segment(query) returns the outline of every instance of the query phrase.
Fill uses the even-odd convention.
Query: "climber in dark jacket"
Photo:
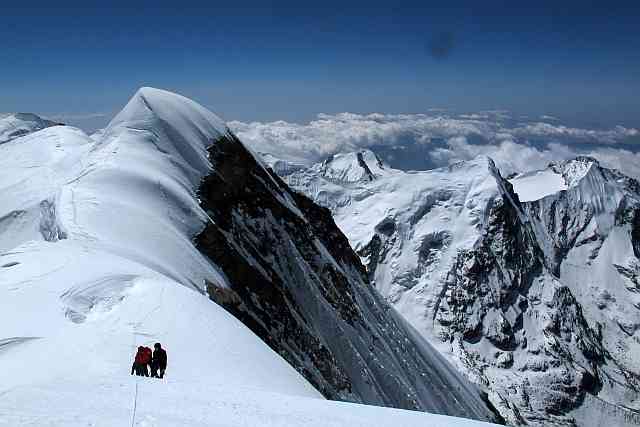
[[[160,343],[155,343],[154,348],[152,361],[151,366],[151,376],[155,378],[163,378],[167,365],[167,355],[166,351],[162,348]],[[159,374],[157,373],[159,369]]]
[[[146,348],[142,346],[139,346],[132,366],[131,375],[135,374],[138,376],[149,376],[147,366],[151,360],[150,349]]]

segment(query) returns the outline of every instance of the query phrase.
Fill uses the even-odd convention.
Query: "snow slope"
[[[3,374],[1,413],[22,407],[18,396],[14,406],[6,406],[14,394],[28,400],[41,393],[51,393],[59,387],[67,394],[79,393],[96,385],[129,386],[128,371],[136,345],[164,342],[171,359],[169,377],[220,387],[237,387],[319,398],[318,392],[228,313],[195,291],[205,278],[225,283],[217,271],[192,245],[190,239],[202,226],[205,216],[194,198],[196,184],[210,170],[203,142],[211,141],[227,130],[216,117],[178,97],[149,89],[142,89],[109,126],[102,139],[95,143],[77,129],[62,127],[49,128],[0,145],[2,178],[1,264],[0,338],[3,342],[0,358]],[[180,138],[161,122],[170,113],[173,129],[179,129]],[[149,96],[153,97],[156,114],[144,114]],[[215,369],[202,369],[215,363]]]
[[[140,426],[261,425],[371,425],[424,424],[465,426],[482,425],[476,422],[428,414],[325,401],[305,379],[239,321],[204,295],[206,282],[224,288],[232,286],[221,269],[203,256],[190,241],[210,219],[200,207],[195,193],[203,177],[214,173],[206,151],[229,132],[215,115],[186,98],[156,89],[142,88],[95,140],[74,128],[62,126],[43,129],[0,145],[0,328],[0,425],[136,425]],[[153,344],[161,341],[170,355],[166,381],[139,379],[128,375],[136,346]]]
[[[452,426],[477,426],[489,424],[428,414],[324,401],[316,391],[289,366],[228,313],[198,294],[170,280],[152,277],[132,279],[121,276],[111,276],[113,267],[120,266],[129,272],[136,272],[136,266],[123,264],[121,258],[112,263],[106,260],[98,282],[83,288],[85,297],[114,287],[114,282],[127,287],[118,295],[96,304],[85,319],[70,320],[58,303],[60,287],[75,280],[64,266],[56,273],[8,290],[21,296],[5,299],[6,290],[3,277],[3,320],[15,317],[17,324],[3,325],[2,331],[13,335],[12,341],[0,340],[0,365],[4,371],[0,403],[0,425],[23,426],[104,426],[125,425],[148,426],[237,426],[260,425],[284,426],[311,425],[390,425],[424,423]],[[128,376],[128,362],[138,344],[150,344],[157,340],[163,342],[169,353],[168,378],[162,382]],[[92,265],[92,253],[70,254],[80,265]],[[42,255],[28,252],[9,256],[14,262],[27,254]],[[28,316],[23,308],[34,307],[39,314]],[[42,313],[42,307],[51,307],[52,313]],[[86,271],[79,271],[82,280],[87,279]],[[46,268],[55,268],[57,263],[51,262]],[[30,268],[29,263],[13,267]],[[59,257],[60,262],[69,262],[63,257]],[[51,253],[46,258],[58,258]]]
[[[407,173],[399,171],[371,180],[340,179],[339,164],[334,164],[331,179],[322,173],[333,159],[283,177],[291,187],[332,210],[337,223],[361,256],[376,287],[412,325],[474,381],[487,387],[491,400],[512,424],[572,425],[578,420],[595,419],[593,406],[615,408],[596,420],[614,425],[637,425],[638,395],[637,338],[640,241],[640,184],[618,172],[602,168],[593,159],[583,158],[550,165],[549,169],[513,178],[512,185],[502,178],[490,159],[481,158],[437,170]]]
[[[0,144],[1,144],[10,140],[51,126],[55,126],[57,123],[42,118],[34,114],[28,113],[14,113],[12,114],[0,114]]]

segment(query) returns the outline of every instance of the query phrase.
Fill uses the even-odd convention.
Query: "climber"
[[[167,355],[166,351],[162,348],[160,343],[155,343],[154,346],[153,356],[151,364],[151,376],[155,378],[163,378],[167,365]],[[157,373],[159,369],[159,374]]]
[[[149,376],[147,366],[150,362],[151,358],[151,350],[142,346],[139,346],[132,366],[131,375],[135,374],[138,376]]]
[[[147,375],[144,376],[148,376],[149,372],[151,371],[152,365],[152,352],[151,348],[145,346],[143,347],[145,355],[144,359],[145,361],[144,370],[146,371]]]

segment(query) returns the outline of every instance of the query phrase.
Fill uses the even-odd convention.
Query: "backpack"
[[[140,363],[147,364],[151,363],[152,355],[152,351],[150,348],[146,347],[144,347],[143,352],[143,361]]]
[[[146,354],[146,352],[142,349],[143,350],[138,350],[135,357],[135,363],[139,364],[143,364],[148,363],[145,361],[147,357]]]

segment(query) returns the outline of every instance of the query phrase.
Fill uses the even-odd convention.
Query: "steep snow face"
[[[617,425],[631,423],[638,417],[620,405],[635,407],[637,395],[635,357],[635,281],[638,275],[636,242],[640,236],[640,215],[636,207],[638,183],[616,172],[603,169],[588,157],[553,165],[547,170],[513,179],[514,186],[502,178],[489,159],[481,158],[445,169],[412,173],[398,172],[378,180],[354,183],[324,178],[319,172],[320,165],[285,176],[286,182],[332,210],[336,221],[360,254],[377,288],[421,334],[431,341],[474,381],[487,387],[492,401],[512,423],[571,425],[576,420],[586,420],[589,409],[586,402],[617,408],[606,415]],[[538,201],[522,204],[521,199]]]
[[[73,413],[87,420],[96,419],[98,413],[81,411],[73,406],[87,395],[98,396],[84,409],[112,405],[114,411],[125,398],[124,409],[133,398],[136,385],[129,378],[130,364],[137,345],[163,342],[169,353],[169,387],[177,392],[199,384],[202,390],[228,388],[250,395],[254,390],[320,399],[320,394],[281,358],[238,321],[201,294],[205,280],[226,284],[216,267],[206,260],[191,243],[192,236],[202,229],[206,214],[200,210],[195,194],[199,180],[212,170],[205,149],[227,131],[217,118],[182,97],[153,89],[140,90],[97,142],[72,127],[52,127],[0,145],[2,210],[0,225],[0,360],[2,371],[0,413],[19,424],[38,423],[44,419],[57,425],[75,425]],[[171,405],[171,400],[157,400],[155,405]],[[28,402],[41,402],[36,409]],[[49,408],[43,402],[57,403]]]
[[[57,125],[57,123],[49,120],[44,119],[34,114],[28,113],[14,113],[12,114],[0,114],[0,144],[11,140],[45,128]]]
[[[305,272],[324,276],[323,287],[335,278],[340,287],[321,289],[326,300],[289,298],[282,302],[295,305],[270,307],[268,296],[280,291],[266,289],[253,304],[274,318],[255,316],[264,326],[279,325],[278,311],[325,326],[304,337],[335,352],[316,353],[317,359],[303,365],[311,371],[331,370],[339,350],[353,358],[354,366],[334,368],[350,374],[354,393],[370,390],[363,399],[378,403],[427,402],[439,411],[486,419],[491,416],[474,389],[422,344],[365,283],[357,259],[324,211],[290,193],[277,177],[270,176],[215,115],[186,98],[153,88],[141,89],[102,133],[90,137],[78,130],[63,126],[49,128],[0,144],[0,189],[3,202],[0,214],[0,367],[2,371],[0,418],[12,425],[212,425],[327,425],[371,425],[373,420],[387,426],[399,423],[431,423],[462,426],[480,424],[446,417],[326,402],[310,383],[233,316],[206,297],[206,292],[250,294],[256,290],[224,262],[290,272],[287,279]],[[283,255],[284,262],[243,251],[258,235],[259,220],[234,210],[234,230],[226,230],[234,257],[203,257],[191,240],[199,233],[211,239],[213,210],[237,208],[236,195],[244,188],[222,184],[255,183],[257,179],[268,189],[252,208],[280,206],[282,216],[264,221],[264,231],[275,234],[291,220],[296,231],[285,236],[298,242],[282,241],[273,255]],[[128,375],[136,346],[161,341],[170,355],[166,381],[138,380]],[[280,324],[282,333],[289,334],[292,351],[281,354],[302,359],[313,352],[298,351],[305,342],[296,341],[294,324]],[[236,149],[223,161],[209,162],[211,153],[226,153],[230,143]],[[345,328],[342,316],[356,315],[359,327]],[[343,348],[325,344],[329,332],[337,335],[342,331],[346,336],[334,338]],[[229,249],[223,244],[206,246],[208,256]],[[308,277],[294,282],[298,288],[318,285]],[[196,193],[203,182],[202,192],[208,213],[201,209]],[[323,238],[337,242],[333,249]],[[277,337],[278,328],[268,329]],[[305,258],[311,253],[316,263]]]

